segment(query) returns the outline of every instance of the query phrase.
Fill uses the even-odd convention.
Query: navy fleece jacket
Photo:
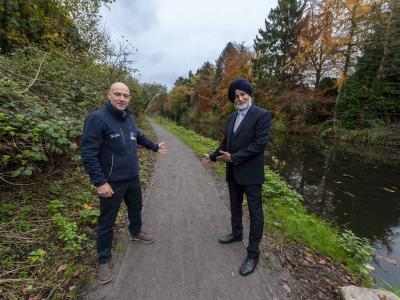
[[[154,143],[143,134],[137,127],[129,111],[121,111],[112,106],[108,99],[103,108],[89,114],[85,121],[83,133],[80,149],[82,161],[86,171],[89,175],[91,181],[95,186],[99,186],[107,182],[121,182],[135,179],[139,177],[139,167],[137,155],[137,144],[142,146],[155,152],[158,151],[158,145]]]

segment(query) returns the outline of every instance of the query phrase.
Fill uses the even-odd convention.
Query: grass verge
[[[277,173],[266,167],[266,181],[263,185],[263,197],[265,217],[265,231],[277,241],[284,242],[297,241],[315,251],[323,255],[331,258],[336,262],[345,266],[349,273],[363,279],[365,285],[370,285],[370,279],[367,275],[368,271],[367,264],[372,257],[372,248],[367,240],[356,237],[352,232],[348,231],[340,232],[339,228],[334,227],[322,220],[306,212],[304,207],[301,202],[301,195],[292,189]],[[164,119],[158,119],[156,122],[174,134],[200,155],[206,153],[210,153],[218,146],[218,142],[214,140],[200,135],[194,132]],[[225,165],[221,163],[217,163],[213,165],[218,175],[225,176]]]

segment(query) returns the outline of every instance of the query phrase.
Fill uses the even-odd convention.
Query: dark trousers
[[[243,195],[246,194],[250,218],[250,224],[249,243],[247,249],[248,257],[256,258],[259,257],[260,252],[259,247],[263,232],[264,221],[262,203],[262,185],[239,185],[232,176],[228,176],[228,184],[230,199],[232,234],[238,237],[243,237],[242,212]]]
[[[141,192],[140,179],[131,181],[114,183],[110,183],[110,184],[114,192],[113,196],[109,198],[100,197],[100,215],[98,219],[97,232],[97,241],[96,239],[98,258],[98,262],[101,264],[107,263],[111,260],[112,252],[111,253],[113,238],[113,232],[116,218],[123,198],[128,209],[129,227],[130,234],[137,234],[141,232],[142,221],[141,217],[142,207],[142,194]]]

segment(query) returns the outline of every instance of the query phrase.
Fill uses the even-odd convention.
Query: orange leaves
[[[57,271],[58,273],[61,272],[65,271],[68,267],[70,265],[66,264],[63,264],[65,265],[60,265],[62,266],[58,267]]]
[[[174,87],[168,95],[168,112],[178,121],[185,113],[194,112],[193,116],[199,120],[209,119],[215,116],[224,118],[228,115],[232,108],[227,96],[228,87],[232,80],[238,77],[244,77],[251,80],[251,70],[252,66],[251,62],[252,54],[243,44],[228,43],[214,65],[209,62],[205,62],[201,68],[197,70],[196,75],[187,79],[182,77]]]
[[[314,79],[314,86],[318,85],[320,80],[326,76],[340,78],[338,82],[339,88],[345,84],[347,75],[354,65],[356,61],[357,49],[360,45],[359,39],[361,34],[368,29],[368,17],[372,11],[372,0],[310,0],[307,5],[302,22],[304,27],[298,39],[299,47],[299,51],[298,55],[292,63],[293,66],[300,69],[303,73],[308,75],[309,80]]]
[[[252,54],[244,45],[240,44],[228,43],[221,53],[221,54],[216,63],[217,68],[216,71],[216,78],[214,79],[215,91],[212,97],[213,104],[218,107],[221,112],[221,117],[224,118],[229,114],[231,107],[227,97],[227,92],[230,84],[236,77],[243,77],[249,80],[252,80],[251,69],[252,68],[251,61]]]
[[[89,203],[84,203],[82,206],[83,208],[89,210],[93,209],[93,206]]]

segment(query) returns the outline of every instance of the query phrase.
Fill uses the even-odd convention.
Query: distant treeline
[[[400,2],[396,0],[279,0],[276,8],[270,10],[264,26],[254,40],[253,49],[248,49],[242,44],[229,42],[222,51],[215,63],[206,62],[194,74],[190,71],[188,77],[179,77],[170,92],[160,95],[151,102],[150,111],[158,112],[179,122],[205,121],[209,122],[224,119],[232,109],[227,100],[227,89],[232,79],[239,76],[249,79],[255,85],[254,100],[260,105],[272,111],[274,115],[276,129],[304,132],[313,128],[325,133],[339,129],[353,129],[360,130],[378,128],[385,128],[389,134],[391,129],[399,129],[400,113]]]

